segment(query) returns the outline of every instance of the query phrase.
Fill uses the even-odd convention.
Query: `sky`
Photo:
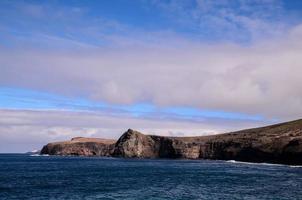
[[[192,136],[214,134],[277,123],[302,118],[302,1],[298,0],[285,1],[273,0],[223,0],[219,1],[201,0],[138,0],[86,1],[74,0],[62,1],[0,0],[0,153],[9,152],[23,152],[39,149],[48,142],[66,140],[78,136],[116,139],[129,128],[135,129],[144,133],[169,136]]]

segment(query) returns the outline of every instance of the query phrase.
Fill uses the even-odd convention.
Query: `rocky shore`
[[[302,119],[290,122],[252,129],[243,130],[235,132],[209,136],[191,137],[167,137],[151,135],[146,135],[134,130],[129,129],[117,141],[111,140],[92,138],[75,138],[70,141],[63,142],[49,143],[41,149],[41,154],[60,155],[104,156],[108,156],[130,158],[159,158],[182,159],[207,159],[230,160],[234,160],[250,162],[258,162],[277,163],[297,165],[302,165]]]

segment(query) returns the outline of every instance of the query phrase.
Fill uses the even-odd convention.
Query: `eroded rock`
[[[290,122],[264,127],[244,130],[230,133],[209,136],[191,137],[168,137],[149,135],[145,135],[137,131],[129,129],[121,136],[117,142],[110,140],[93,139],[85,138],[75,138],[67,142],[50,143],[42,148],[41,153],[56,155],[73,155],[96,156],[109,156],[131,158],[165,158],[188,159],[207,159],[234,160],[252,162],[262,162],[292,164],[302,164],[302,119]]]

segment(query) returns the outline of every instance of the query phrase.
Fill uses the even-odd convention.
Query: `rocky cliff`
[[[44,146],[41,151],[41,154],[58,155],[72,155],[93,156],[110,156],[113,152],[116,140],[101,139],[97,138],[88,138],[78,137],[76,138],[72,138],[71,141],[58,142],[50,143]]]
[[[97,143],[92,141],[80,142],[51,143],[42,148],[42,153],[61,155],[89,155],[108,156],[132,158],[161,158],[206,159],[234,160],[252,162],[265,162],[291,164],[302,164],[302,120],[295,121],[259,128],[245,130],[229,133],[210,136],[190,137],[166,137],[150,135],[145,135],[139,132],[130,129],[123,134],[114,145],[114,141],[104,143],[104,142]]]
[[[132,157],[141,158],[180,158],[195,159],[200,158],[200,151],[201,147],[205,144],[205,137],[197,137],[193,139],[188,137],[187,138],[167,137],[158,136],[150,135],[145,135],[139,132],[130,129],[123,134],[117,142],[115,146],[114,151],[112,155],[117,157],[121,157],[134,158]]]

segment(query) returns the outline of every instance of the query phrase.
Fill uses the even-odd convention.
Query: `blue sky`
[[[97,111],[112,115],[127,114],[136,117],[149,117],[170,118],[168,117],[178,118],[184,120],[201,120],[204,118],[219,118],[226,119],[249,120],[253,120],[258,121],[263,120],[261,116],[245,115],[245,114],[211,110],[204,110],[188,107],[166,107],[160,108],[148,103],[138,103],[130,105],[124,105],[110,104],[99,101],[93,101],[85,99],[73,98],[60,96],[48,93],[39,92],[31,90],[2,87],[0,90],[1,99],[0,106],[1,108],[14,109],[41,110],[57,110],[82,111]]]
[[[135,128],[147,133],[176,136],[210,134],[263,125],[300,118],[302,105],[301,71],[302,1],[261,0],[247,1],[236,0],[228,1],[190,0],[160,1],[156,0],[70,1],[10,1],[2,0],[0,4],[0,100],[0,136],[6,144],[10,144],[10,151],[19,151],[34,148],[50,140],[61,140],[80,135],[85,136],[116,138],[127,128]],[[15,147],[17,143],[25,145],[19,150]],[[25,139],[26,135],[33,140]],[[6,146],[1,151],[5,151]]]
[[[1,1],[1,29],[10,40],[14,37],[18,41],[5,41],[8,46],[15,44],[21,40],[25,43],[33,43],[39,47],[46,48],[43,40],[47,40],[47,36],[74,41],[93,46],[116,45],[109,36],[138,37],[142,40],[152,40],[151,36],[146,36],[139,35],[147,32],[164,33],[172,33],[176,35],[180,35],[188,39],[205,42],[230,41],[242,43],[247,43],[259,38],[259,34],[263,37],[269,37],[278,33],[280,28],[293,26],[299,23],[302,15],[300,11],[302,5],[301,1],[276,1],[272,0],[238,1],[197,1],[193,0],[189,1],[156,1],[138,0],[130,1],[117,0],[113,1],[38,1]],[[56,48],[60,47],[64,49],[64,45],[54,44]],[[261,33],[254,33],[256,28]],[[274,27],[275,31],[267,30]]]

